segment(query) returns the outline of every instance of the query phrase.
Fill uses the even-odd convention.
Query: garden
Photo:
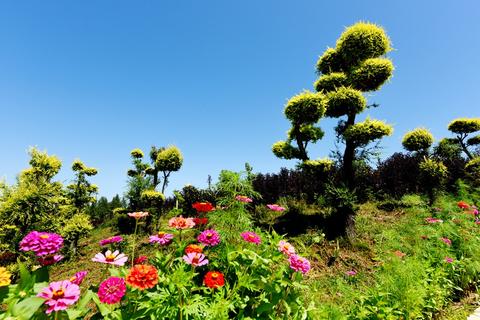
[[[187,185],[166,197],[166,189],[183,164],[184,157],[178,146],[152,146],[148,153],[138,148],[131,151],[125,194],[109,199],[97,197],[100,188],[90,181],[100,170],[75,159],[71,166],[71,184],[65,184],[57,177],[63,165],[58,157],[36,148],[29,150],[29,166],[19,173],[15,183],[0,182],[0,319],[389,319],[464,319],[475,310],[480,279],[480,118],[458,118],[445,125],[451,135],[436,140],[427,128],[413,128],[401,139],[404,150],[379,160],[379,144],[382,138],[392,134],[394,126],[371,117],[358,121],[363,112],[380,106],[367,101],[369,94],[379,90],[394,74],[394,64],[388,55],[392,48],[390,38],[381,26],[366,22],[359,22],[346,28],[334,45],[323,52],[316,65],[317,78],[311,91],[303,91],[289,99],[284,108],[284,115],[291,126],[284,140],[273,143],[270,150],[277,158],[296,162],[296,167],[275,173],[256,173],[248,162],[241,171],[222,170],[216,181],[203,188]],[[340,147],[328,158],[311,158],[312,146],[323,138],[325,132],[318,124],[324,118],[339,119],[333,131]]]

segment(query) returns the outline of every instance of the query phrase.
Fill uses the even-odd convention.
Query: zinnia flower
[[[195,225],[206,225],[208,222],[208,218],[193,218],[193,223],[194,221]]]
[[[308,272],[310,270],[311,266],[309,261],[305,258],[299,256],[295,254],[293,254],[289,256],[289,258],[290,268],[296,271],[301,272],[304,274]]]
[[[121,236],[113,236],[99,241],[100,246],[104,246],[108,244],[117,243],[118,243],[124,240],[123,239]]]
[[[426,218],[425,220],[426,222],[431,224],[436,223],[443,223],[443,220],[436,218],[428,217],[430,218]]]
[[[452,244],[452,241],[449,239],[445,237],[441,237],[443,238],[440,238],[443,242],[449,246]]]
[[[211,230],[206,230],[201,233],[197,238],[198,241],[203,244],[207,246],[215,246],[219,244],[220,242],[220,237],[217,231],[210,229]]]
[[[135,265],[130,271],[126,278],[126,282],[133,287],[137,288],[141,290],[153,288],[158,282],[158,276],[157,269],[150,265]]]
[[[468,209],[470,207],[467,203],[463,201],[459,201],[457,204],[457,206],[461,209]]]
[[[144,255],[142,255],[134,259],[134,265],[141,264],[147,261],[148,261],[148,257]]]
[[[88,272],[86,271],[82,271],[75,273],[75,275],[74,276],[70,278],[70,282],[74,283],[72,284],[80,285],[82,283]]]
[[[202,266],[208,264],[208,259],[206,259],[204,254],[200,253],[192,252],[193,253],[189,253],[183,256],[183,258],[186,263],[191,265],[195,267],[200,266]]]
[[[11,273],[4,267],[0,267],[0,287],[4,286],[8,286],[11,282]]]
[[[214,210],[214,206],[209,202],[197,202],[193,204],[192,207],[199,213],[209,212]]]
[[[170,244],[173,238],[173,235],[168,233],[162,232],[158,232],[157,235],[150,236],[149,241],[151,243],[157,243],[161,245],[166,245]]]
[[[175,217],[170,219],[168,223],[171,228],[174,228],[178,230],[194,228],[195,224],[192,218],[184,218],[181,216],[178,217]]]
[[[454,259],[450,257],[446,256],[444,259],[445,262],[448,263],[453,263]]]
[[[209,271],[204,277],[203,283],[208,287],[211,288],[216,288],[224,286],[225,283],[224,276],[221,272],[217,271]]]
[[[92,261],[115,265],[119,266],[123,266],[126,262],[128,258],[125,254],[121,253],[117,250],[112,253],[109,249],[105,253],[105,254],[101,253],[97,253],[93,259],[92,257]]]
[[[32,231],[20,241],[20,249],[23,251],[32,251],[38,256],[42,256],[56,253],[60,250],[63,245],[63,239],[60,235],[53,233],[42,232]]]
[[[147,212],[131,212],[133,213],[128,213],[128,216],[133,217],[133,218],[138,219],[148,216],[150,214]]]
[[[62,255],[51,255],[53,254],[45,256],[39,257],[37,257],[38,262],[43,266],[48,266],[56,263],[63,259],[65,257]]]
[[[345,273],[347,276],[351,276],[352,277],[356,275],[357,275],[357,271],[353,270],[348,270],[350,271],[346,271]]]
[[[110,304],[114,304],[120,302],[126,292],[126,286],[124,278],[114,277],[110,277],[102,282],[99,287],[98,291],[98,295],[99,299],[102,303]]]
[[[203,250],[202,246],[194,244],[190,244],[185,248],[185,252],[186,254],[191,253],[202,253],[203,251]]]
[[[80,289],[78,285],[74,284],[69,281],[59,281],[50,283],[48,287],[42,289],[42,291],[36,296],[46,299],[45,303],[48,307],[45,313],[49,314],[53,311],[58,311],[67,309],[69,305],[73,304],[79,299],[80,293]]]
[[[261,243],[261,239],[260,238],[257,234],[253,232],[248,231],[246,232],[241,233],[242,238],[246,241],[252,243],[254,243],[258,245]]]
[[[278,250],[284,254],[288,256],[295,254],[295,249],[289,242],[282,240],[281,240],[278,245]]]
[[[287,209],[279,205],[275,204],[267,204],[267,207],[272,210],[274,211],[281,212]]]
[[[250,198],[246,196],[240,195],[238,195],[234,198],[237,200],[244,203],[251,203],[253,200]]]

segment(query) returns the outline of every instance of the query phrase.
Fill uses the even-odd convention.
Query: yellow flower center
[[[106,256],[106,261],[110,262],[114,261],[115,257],[113,254],[110,254]]]
[[[248,236],[250,239],[254,239],[256,237],[254,235],[250,234]]]
[[[57,290],[53,292],[53,298],[55,299],[59,299],[64,297],[64,290],[62,289],[58,290]]]
[[[43,234],[45,235],[40,235],[40,238],[44,239],[48,239],[49,237],[49,235]]]
[[[213,233],[209,233],[211,232],[207,233],[207,238],[211,238],[213,235]]]
[[[76,276],[72,276],[74,277],[71,277],[69,281],[72,282],[76,281],[77,280]]]
[[[214,272],[211,274],[212,279],[217,279],[218,277],[218,273]]]
[[[166,233],[164,232],[158,232],[158,237],[164,237]]]

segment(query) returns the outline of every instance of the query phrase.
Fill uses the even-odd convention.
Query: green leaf
[[[19,259],[17,260],[19,269],[20,277],[20,289],[23,289],[33,287],[32,275],[30,273],[25,266]]]
[[[35,281],[36,282],[49,282],[49,274],[48,269],[47,267],[43,267],[34,271]]]
[[[12,315],[17,317],[20,320],[27,320],[32,318],[34,314],[42,305],[45,301],[45,299],[38,297],[33,296],[35,297],[30,297],[23,300],[13,306],[12,311]]]
[[[4,287],[0,287],[0,304],[1,304],[3,300],[7,297],[9,291],[9,287],[7,286],[2,286]]]

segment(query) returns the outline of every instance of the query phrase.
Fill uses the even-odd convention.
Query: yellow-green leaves
[[[465,134],[472,133],[478,131],[480,131],[480,118],[460,118],[452,121],[448,126],[448,130],[458,134]]]
[[[379,89],[392,75],[394,68],[393,64],[391,60],[386,58],[371,58],[362,62],[358,67],[354,68],[349,75],[350,85],[355,88],[363,92],[374,91]]]
[[[160,192],[154,190],[148,189],[150,190],[144,190],[141,194],[141,199],[146,202],[154,206],[161,206],[165,201],[165,195]]]
[[[352,142],[358,146],[363,146],[373,141],[392,134],[393,130],[392,126],[382,121],[373,119],[366,119],[365,121],[357,123],[347,128],[344,134],[345,139]]]
[[[430,131],[424,128],[417,128],[404,135],[402,142],[403,147],[407,150],[412,152],[421,151],[425,151],[429,149],[433,142],[434,138]]]
[[[339,88],[344,86],[348,86],[348,82],[347,78],[345,74],[341,72],[332,72],[334,73],[325,74],[321,76],[320,77],[315,83],[314,86],[316,91],[320,92],[324,92],[333,91]]]
[[[134,148],[136,149],[133,149],[130,153],[133,158],[139,159],[144,157],[144,154],[142,150],[138,148]]]
[[[179,149],[175,146],[170,146],[158,152],[156,163],[160,171],[178,171],[181,167],[183,163],[183,157]]]
[[[318,122],[325,112],[325,104],[323,95],[319,93],[314,93],[306,91],[302,93],[293,97],[288,101],[284,111],[286,117],[294,124],[312,124]]]
[[[298,153],[298,149],[294,147],[289,143],[285,141],[279,141],[275,143],[274,143],[272,147],[272,151],[278,158],[289,159],[295,158],[295,157]]]
[[[326,116],[331,117],[339,117],[344,115],[353,114],[358,114],[366,108],[366,100],[360,91],[350,88],[342,87],[337,90],[327,93],[326,98],[326,102],[327,106],[326,111]]]

